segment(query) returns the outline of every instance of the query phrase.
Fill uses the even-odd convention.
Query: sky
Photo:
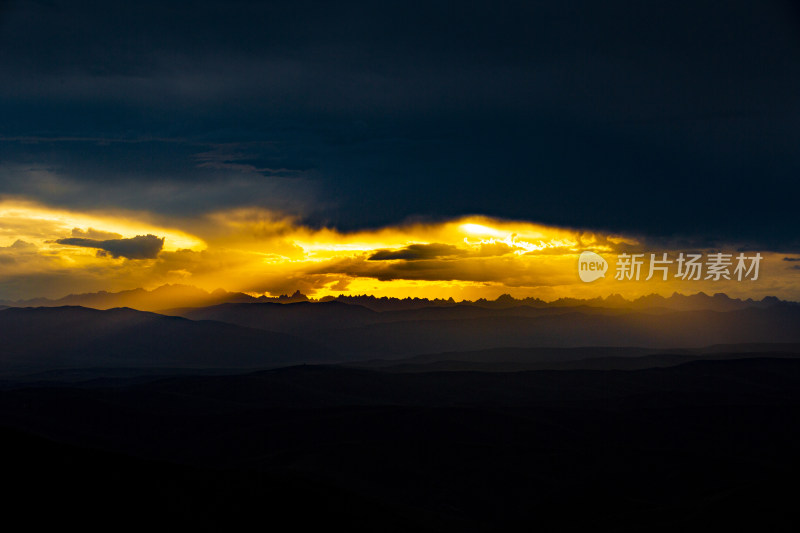
[[[756,298],[771,294],[800,301],[800,226],[797,222],[800,156],[800,8],[791,1],[559,1],[521,2],[134,2],[0,2],[0,301],[181,283],[255,293],[360,294],[470,298],[510,295],[544,297],[707,291]],[[619,253],[763,254],[759,279],[649,282],[613,280]],[[610,275],[589,284],[578,280],[578,254],[589,248],[609,259]]]

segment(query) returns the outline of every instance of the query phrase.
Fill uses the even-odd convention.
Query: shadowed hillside
[[[529,370],[631,370],[675,366],[692,361],[734,359],[758,357],[781,358],[800,358],[800,344],[740,344],[736,345],[718,345],[695,349],[655,349],[624,347],[540,348],[499,348],[459,352],[446,352],[420,355],[402,359],[380,359],[348,363],[352,366],[398,372],[465,371],[510,372]]]
[[[0,311],[0,329],[3,345],[0,355],[0,369],[4,372],[30,372],[56,369],[90,367],[186,368],[266,368],[281,364],[330,360],[334,357],[331,351],[314,343],[288,335],[210,321],[201,322],[126,309],[101,311],[79,307],[53,308],[11,308]]]
[[[334,302],[228,304],[180,311],[190,319],[125,309],[97,310],[78,307],[42,308],[11,308],[0,310],[0,327],[4,344],[0,360],[0,372],[33,373],[56,370],[102,368],[222,369],[261,368],[309,362],[349,362],[407,358],[427,354],[462,353],[502,349],[494,359],[483,358],[478,363],[526,363],[504,366],[505,370],[589,367],[585,364],[567,363],[576,359],[566,348],[608,347],[577,359],[608,358],[604,366],[595,361],[593,368],[637,368],[681,363],[682,350],[716,345],[800,343],[800,306],[785,304],[731,311],[669,311],[661,309],[646,311],[594,308],[532,308],[527,306],[497,309],[461,306],[378,312],[359,306]],[[521,361],[508,357],[509,349],[539,349],[538,356]],[[484,366],[454,365],[441,357],[436,361],[439,369],[489,369]],[[611,360],[621,355],[652,355],[648,363]],[[620,353],[620,348],[636,346],[640,352]],[[776,351],[772,348],[756,349],[764,354]],[[428,361],[409,361],[412,365],[432,363]],[[449,361],[471,361],[457,357]]]
[[[319,343],[336,349],[351,360],[407,356],[442,351],[460,351],[509,347],[635,346],[651,348],[674,348],[701,347],[716,344],[762,343],[800,343],[800,306],[779,303],[770,307],[752,307],[731,311],[672,311],[659,308],[642,311],[596,308],[540,308],[522,307],[491,309],[462,306],[401,311],[374,312],[362,307],[328,302],[324,303],[270,304],[228,304],[176,312],[192,319],[210,319],[251,327],[302,335]]]
[[[168,523],[218,530],[269,518],[317,528],[339,526],[351,531],[501,531],[577,528],[598,531],[668,531],[741,527],[773,529],[790,519],[795,494],[781,488],[800,474],[796,451],[800,418],[800,308],[787,304],[723,311],[631,310],[627,309],[452,306],[381,312],[340,302],[230,304],[180,311],[197,320],[125,309],[97,310],[79,307],[0,309],[3,381],[0,385],[0,428],[17,466],[7,472],[6,481],[28,492],[37,490],[30,475],[49,480],[42,492],[59,514],[38,517],[50,527],[90,498],[105,509],[93,516],[99,520],[136,509],[135,522],[148,525],[166,513]],[[64,479],[82,479],[92,490],[69,491]],[[11,504],[31,514],[35,509],[28,499],[17,496]],[[298,365],[308,362],[345,363],[338,365]]]
[[[6,473],[6,481],[47,495],[60,486],[58,509],[74,510],[89,494],[121,512],[131,512],[136,501],[135,520],[146,523],[165,513],[168,520],[217,529],[266,517],[306,524],[370,531],[529,531],[533,525],[546,529],[586,528],[593,531],[784,530],[796,515],[794,480],[800,471],[796,450],[800,417],[800,360],[754,358],[732,361],[699,361],[669,368],[634,371],[572,371],[500,373],[456,372],[402,374],[329,367],[292,367],[239,376],[177,377],[130,385],[18,388],[0,392],[0,425],[6,426],[4,445],[15,454],[15,467]],[[101,493],[67,490],[60,480],[79,478],[90,487],[105,487]],[[27,474],[41,472],[50,480],[44,488],[33,487]],[[51,524],[61,517],[45,514],[37,519]],[[16,505],[29,509],[25,499],[15,496]],[[97,523],[93,513],[86,524]]]

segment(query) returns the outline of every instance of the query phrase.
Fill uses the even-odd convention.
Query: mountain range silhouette
[[[341,527],[349,531],[514,531],[575,529],[596,531],[781,530],[794,523],[800,418],[800,305],[771,298],[756,301],[704,295],[544,302],[505,296],[493,301],[460,302],[348,297],[312,301],[297,293],[275,301],[173,286],[157,290],[72,296],[72,300],[101,307],[125,300],[165,310],[159,313],[123,307],[104,309],[70,305],[12,306],[0,310],[0,437],[10,460],[3,479],[11,489],[6,505],[41,526],[58,527],[66,520],[128,524],[143,528],[156,524],[203,530],[243,529],[265,521],[313,530]]]
[[[492,308],[502,308],[523,306],[536,307],[573,307],[580,306],[627,309],[642,309],[660,307],[677,310],[700,310],[704,309],[724,311],[756,306],[770,306],[782,301],[771,295],[760,300],[731,298],[721,292],[710,296],[701,292],[690,295],[684,295],[676,292],[667,298],[654,293],[630,301],[618,294],[588,299],[562,298],[549,302],[536,298],[517,299],[505,293],[494,300],[482,299],[458,302],[452,299],[400,298],[379,297],[364,295],[345,295],[322,297],[319,302],[338,301],[344,303],[360,305],[377,311],[418,309],[428,307],[450,307],[458,304]],[[156,312],[171,308],[204,307],[226,303],[292,303],[308,301],[316,301],[298,291],[290,295],[282,295],[277,297],[255,296],[239,292],[230,292],[220,289],[209,292],[191,285],[167,284],[151,290],[140,288],[115,292],[102,291],[93,293],[73,294],[57,299],[41,298],[13,301],[0,301],[0,306],[6,307],[79,306],[101,309],[124,307]]]

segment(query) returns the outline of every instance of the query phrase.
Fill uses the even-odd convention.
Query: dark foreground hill
[[[796,523],[800,460],[796,451],[800,428],[800,360],[752,358],[739,360],[699,361],[672,367],[632,371],[547,371],[507,373],[445,372],[405,374],[336,367],[299,366],[237,376],[177,377],[127,385],[18,388],[0,392],[0,422],[4,447],[15,458],[4,473],[4,484],[12,488],[7,508],[49,525],[80,514],[82,528],[97,529],[118,520],[219,530],[251,523],[357,531],[522,531],[533,530],[652,531],[792,530]]]
[[[456,352],[446,352],[427,354],[400,359],[379,359],[347,363],[351,366],[395,372],[469,371],[504,372],[530,370],[637,370],[650,368],[674,366],[693,361],[752,358],[756,357],[781,358],[800,358],[800,344],[761,343],[756,344],[716,345],[693,349],[659,349],[634,347],[524,348],[497,348]]]
[[[725,342],[735,352],[756,351],[770,356],[800,353],[800,307],[787,305],[722,312],[712,311],[670,311],[650,312],[591,309],[580,310],[517,308],[497,310],[459,307],[380,312],[338,302],[282,304],[228,304],[186,311],[193,320],[123,308],[103,311],[79,307],[41,308],[11,308],[0,311],[0,375],[71,372],[74,378],[89,374],[122,377],[135,374],[137,369],[190,370],[196,372],[267,368],[312,362],[359,362],[370,367],[406,365],[405,371],[456,370],[629,369],[670,366],[694,359],[707,346]]]
[[[60,369],[105,367],[144,368],[246,369],[269,368],[281,364],[331,360],[332,352],[314,343],[285,334],[253,329],[211,321],[193,321],[123,308],[103,311],[79,307],[59,307],[55,308],[11,308],[0,311],[0,371],[5,374]]]

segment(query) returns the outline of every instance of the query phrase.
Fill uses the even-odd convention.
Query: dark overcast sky
[[[0,192],[74,208],[120,207],[190,215],[234,206],[257,205],[300,216],[305,223],[349,229],[393,224],[415,217],[440,218],[472,213],[555,224],[668,236],[746,241],[758,247],[800,252],[797,181],[800,171],[800,11],[791,1],[710,1],[372,2],[305,2],[283,2],[17,2],[0,2]]]

